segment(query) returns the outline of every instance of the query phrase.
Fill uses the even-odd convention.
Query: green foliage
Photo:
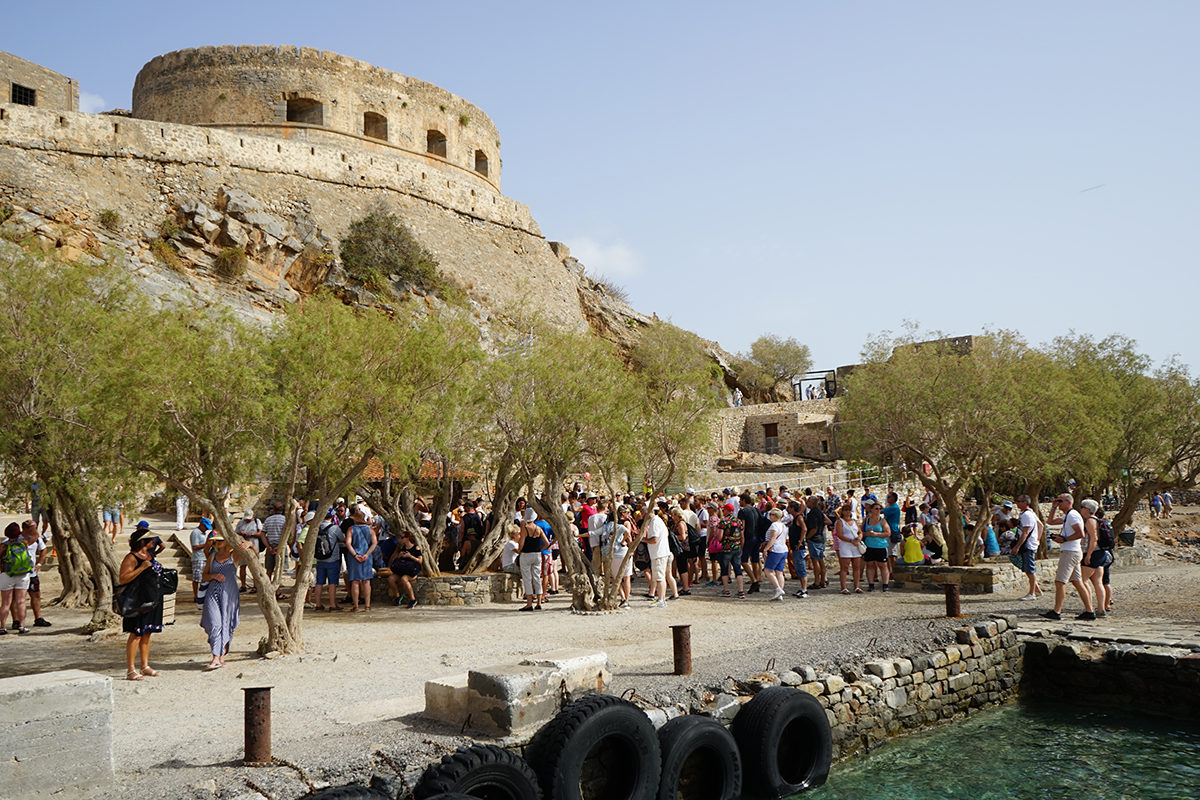
[[[98,216],[98,221],[101,226],[110,231],[115,232],[119,230],[121,223],[121,215],[115,209],[103,209]]]
[[[416,240],[404,224],[392,214],[381,211],[374,211],[353,222],[340,244],[342,262],[349,276],[381,294],[391,291],[388,275],[398,275],[401,281],[443,296],[447,293],[453,296],[454,290],[438,271],[436,260]]]
[[[244,276],[247,270],[248,258],[243,247],[224,247],[216,256],[214,263],[217,272],[224,277],[231,280],[235,280]]]
[[[168,216],[160,223],[159,230],[160,237],[165,240],[170,239],[178,235],[181,230],[177,220],[172,216]]]
[[[767,397],[774,393],[777,384],[784,383],[790,385],[794,379],[799,378],[811,368],[811,356],[808,346],[799,343],[795,338],[784,338],[773,335],[764,335],[751,344],[750,352],[740,354],[735,364],[739,381],[750,388],[757,395]]]
[[[161,239],[157,239],[150,243],[150,251],[158,258],[161,263],[175,271],[183,271],[183,264],[174,248],[165,240]]]
[[[951,531],[948,541],[952,562],[962,564],[966,557],[962,547],[960,506],[964,490],[979,484],[986,495],[1001,482],[1023,481],[1032,486],[1056,480],[1101,460],[1114,441],[1116,430],[1095,387],[1083,382],[1043,352],[1032,348],[1013,332],[1001,331],[975,337],[973,347],[965,353],[951,341],[918,342],[912,332],[902,337],[881,337],[868,343],[867,361],[848,376],[840,410],[843,421],[843,446],[848,455],[885,463],[904,462],[914,468],[927,461],[934,473],[920,479],[942,499]]]
[[[443,112],[444,112],[448,109],[447,108],[445,104],[439,104],[439,110]]]
[[[636,447],[640,460],[640,474],[657,490],[683,477],[710,437],[709,422],[722,397],[723,374],[713,361],[699,337],[668,323],[658,322],[644,332],[632,355],[636,373],[633,388],[639,401],[634,428]]]
[[[470,117],[466,114],[461,114],[458,119],[458,123],[464,128],[468,126],[470,122]]]
[[[0,204],[0,224],[2,224],[12,217],[14,213],[14,210],[12,206],[7,204]]]

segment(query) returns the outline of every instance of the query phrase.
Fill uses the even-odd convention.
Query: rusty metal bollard
[[[265,766],[273,763],[271,751],[271,719],[270,694],[272,686],[266,687],[244,687],[244,735],[245,739],[243,764],[247,766]]]
[[[690,625],[672,625],[674,668],[673,675],[690,675],[692,671],[691,646]]]
[[[955,618],[962,615],[960,603],[960,588],[958,584],[944,584],[945,595],[946,613],[947,617]]]

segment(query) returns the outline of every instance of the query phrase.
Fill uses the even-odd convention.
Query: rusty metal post
[[[244,755],[243,764],[247,766],[262,766],[272,764],[271,743],[271,719],[270,694],[272,687],[244,687]]]
[[[673,675],[691,675],[692,669],[690,625],[672,625],[674,668]]]
[[[960,588],[958,584],[948,584],[944,584],[946,611],[946,616],[954,618],[961,616],[960,595]]]

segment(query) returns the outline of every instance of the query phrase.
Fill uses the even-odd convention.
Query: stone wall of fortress
[[[137,75],[133,90],[133,116],[140,118],[197,125],[262,126],[259,131],[289,136],[289,128],[306,124],[318,134],[344,133],[376,143],[377,148],[397,147],[430,161],[439,160],[485,177],[497,190],[500,185],[500,135],[490,119],[478,106],[432,84],[332,52],[292,46],[256,45],[229,45],[186,49],[161,55],[148,62]],[[436,154],[430,154],[429,132],[445,137]],[[349,141],[344,147],[359,146]]]
[[[576,279],[552,251],[526,207],[500,194],[489,180],[458,164],[359,139],[275,138],[239,131],[105,115],[94,115],[5,104],[0,106],[0,203],[32,211],[40,234],[51,239],[80,233],[128,254],[151,294],[169,295],[190,289],[205,299],[268,312],[312,285],[312,275],[297,280],[294,252],[253,265],[245,287],[232,287],[206,274],[177,274],[160,267],[148,250],[164,217],[197,202],[217,209],[225,186],[248,194],[262,203],[267,213],[298,231],[319,229],[303,241],[334,242],[341,238],[352,221],[380,205],[398,215],[485,312],[518,303],[545,316],[551,322],[581,330],[586,324],[580,309]],[[117,210],[122,218],[119,232],[104,231],[98,219],[105,209]]]

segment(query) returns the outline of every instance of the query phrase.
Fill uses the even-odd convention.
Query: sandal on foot
[[[160,676],[160,672],[148,666],[146,666],[141,670],[141,674],[147,677],[156,677]]]
[[[143,676],[138,670],[134,669],[128,669],[127,672],[127,680],[132,681],[139,681],[143,680]]]
[[[851,594],[850,590],[844,588],[840,591],[843,595],[847,595]]]

